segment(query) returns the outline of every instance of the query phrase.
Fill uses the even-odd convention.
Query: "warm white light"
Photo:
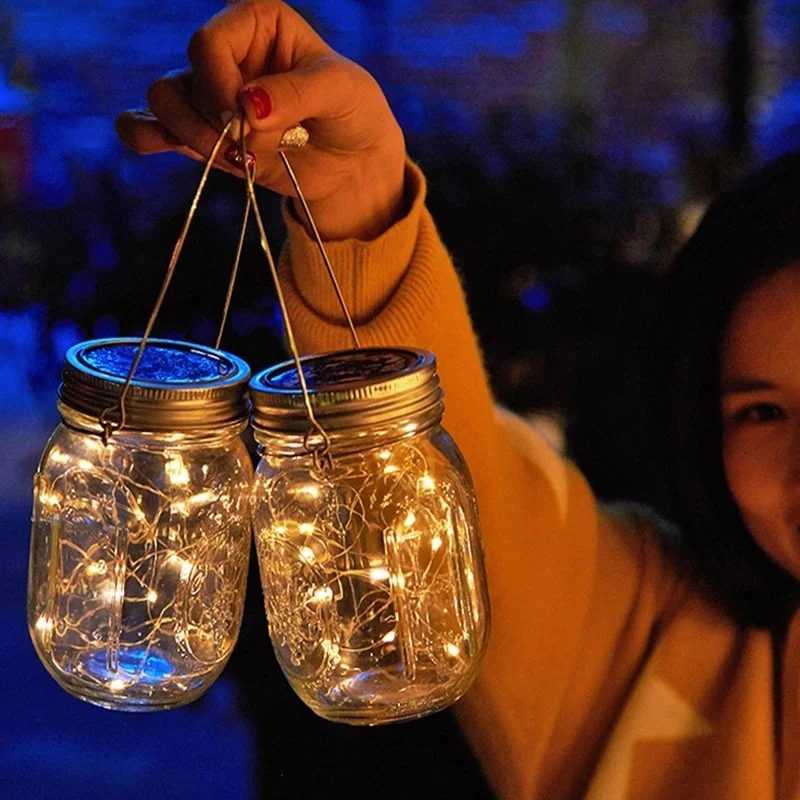
[[[165,462],[165,473],[170,483],[175,486],[186,486],[189,482],[189,473],[181,456],[177,455]]]
[[[197,507],[206,505],[219,499],[217,494],[211,491],[205,491],[198,493],[189,498],[188,502],[191,507]]]
[[[328,602],[333,598],[333,593],[330,587],[320,587],[315,590],[313,594],[313,599],[317,602]]]
[[[58,447],[54,447],[50,452],[49,459],[53,462],[59,464],[67,464],[72,461],[72,457],[67,453],[63,451]]]
[[[328,639],[321,639],[321,645],[334,664],[338,664],[341,659],[339,652],[339,646]]]
[[[40,501],[44,506],[55,507],[59,506],[61,501],[58,494],[45,491],[41,491],[38,496]]]
[[[469,483],[458,486],[457,464],[446,464],[439,450],[409,439],[337,459],[319,483],[319,501],[298,507],[304,485],[315,482],[310,469],[302,474],[288,458],[281,475],[277,455],[254,495],[261,534],[256,538],[271,633],[278,657],[290,681],[314,710],[329,719],[339,707],[347,710],[347,717],[370,723],[396,719],[398,711],[418,716],[421,695],[412,685],[443,684],[461,688],[474,669],[481,646],[470,649],[464,644],[471,637],[482,643],[485,606],[463,576],[478,548],[469,527],[464,533],[473,549],[461,551],[460,537],[448,532],[448,522],[460,513],[459,496],[462,487],[468,500]],[[480,616],[458,614],[465,605]],[[408,422],[408,417],[391,430],[393,434]],[[480,573],[476,567],[473,581],[480,585]],[[297,671],[306,660],[312,669]],[[460,559],[442,558],[453,551]],[[443,490],[453,484],[459,492]],[[403,436],[416,428],[410,424]]]
[[[435,481],[430,475],[426,473],[419,479],[418,483],[418,487],[420,491],[433,491],[435,488]]]
[[[70,693],[99,704],[119,708],[166,708],[198,697],[219,674],[237,636],[250,542],[250,523],[247,496],[252,475],[250,460],[236,433],[209,429],[209,436],[181,433],[177,444],[164,445],[169,436],[138,430],[136,424],[121,440],[116,434],[106,446],[100,436],[60,425],[43,456],[36,476],[29,623],[37,649],[51,674]],[[201,570],[209,586],[193,580]],[[198,484],[205,465],[206,483]]]
[[[115,584],[102,590],[101,594],[104,599],[110,603],[117,602],[123,598],[124,594],[124,587],[120,584]]]
[[[299,494],[303,494],[315,499],[319,498],[319,487],[313,484],[308,484],[296,488],[294,491]]]
[[[418,427],[418,423],[409,423],[402,427],[402,431],[409,433],[416,431]]]
[[[378,581],[387,580],[390,576],[389,570],[384,567],[374,567],[369,570],[369,574],[372,579]]]
[[[35,627],[37,631],[43,634],[48,634],[52,632],[53,626],[53,618],[43,615],[38,618],[35,624]]]
[[[189,560],[181,558],[178,554],[173,552],[166,557],[167,562],[179,567],[180,571],[180,580],[187,580],[193,570],[193,563]]]

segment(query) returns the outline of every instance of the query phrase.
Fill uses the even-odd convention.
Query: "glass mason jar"
[[[474,494],[467,467],[454,442],[441,426],[443,407],[433,354],[404,348],[365,348],[302,359],[313,414],[328,436],[330,462],[312,457],[307,449],[323,445],[319,435],[309,436],[309,421],[294,362],[278,365],[256,375],[250,382],[254,431],[260,454],[253,491],[254,531],[271,638],[281,668],[300,698],[317,714],[333,721],[371,725],[415,718],[440,710],[458,699],[473,681],[488,640],[489,608]]]
[[[167,340],[149,341],[125,401],[125,424],[104,443],[99,418],[104,410],[116,404],[140,340],[110,339],[80,343],[68,351],[57,405],[63,419],[48,442],[36,472],[28,597],[28,624],[33,643],[47,670],[63,688],[77,697],[107,708],[137,711],[168,708],[188,703],[201,695],[220,674],[235,644],[241,622],[250,544],[249,490],[252,479],[252,462],[240,436],[247,423],[249,367],[237,357],[209,348]]]

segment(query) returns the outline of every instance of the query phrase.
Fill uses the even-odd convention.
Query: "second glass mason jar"
[[[281,668],[300,698],[320,716],[336,721],[370,725],[420,717],[446,707],[462,695],[474,679],[488,640],[489,610],[475,499],[467,467],[455,444],[441,426],[443,404],[433,355],[407,348],[364,348],[301,359],[310,405],[330,444],[328,466],[308,453],[309,420],[294,361],[277,365],[252,378],[253,426],[261,457],[253,488],[254,531],[271,638]],[[319,437],[311,436],[310,445],[321,446]]]
[[[203,693],[223,669],[237,638],[242,615],[250,544],[249,494],[252,477],[252,462],[240,437],[250,413],[246,390],[250,372],[244,361],[221,351],[175,341],[149,340],[125,403],[125,425],[104,444],[99,416],[117,402],[140,341],[136,338],[87,341],[68,350],[58,404],[62,419],[46,446],[36,473],[28,596],[28,621],[32,639],[43,664],[62,687],[75,696],[104,707],[135,711],[169,708],[185,704]]]

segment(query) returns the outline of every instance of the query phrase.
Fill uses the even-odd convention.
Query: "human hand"
[[[405,152],[403,135],[378,84],[363,68],[335,53],[297,13],[280,0],[242,0],[220,12],[194,34],[189,45],[190,70],[172,73],[157,80],[147,92],[148,111],[126,111],[117,118],[117,132],[124,143],[140,153],[179,152],[199,160],[206,159],[230,114],[246,113],[245,129],[248,158],[255,157],[255,182],[281,194],[292,195],[294,190],[278,155],[285,131],[301,122],[311,135],[307,146],[291,152],[291,163],[322,236],[327,239],[374,238],[390,226],[403,213],[403,181]],[[214,165],[242,177],[242,157],[237,135],[222,148]]]

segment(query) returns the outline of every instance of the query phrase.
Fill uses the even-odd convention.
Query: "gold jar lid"
[[[209,430],[245,420],[251,411],[246,387],[252,371],[244,361],[228,353],[205,346],[164,339],[149,339],[125,400],[125,429],[157,432]],[[59,411],[68,418],[71,411],[98,420],[103,412],[118,405],[120,396],[141,340],[134,338],[114,338],[81,342],[68,350],[59,391]],[[118,409],[110,418],[119,421]]]
[[[437,411],[437,418],[441,416],[443,393],[439,384],[434,355],[427,351],[403,347],[377,348],[356,349],[303,357],[301,363],[312,409],[317,420],[324,429],[333,431],[377,425],[430,410]],[[252,424],[258,430],[280,433],[302,433],[308,429],[309,420],[296,366],[293,359],[269,368],[252,377],[250,387],[253,409]]]

